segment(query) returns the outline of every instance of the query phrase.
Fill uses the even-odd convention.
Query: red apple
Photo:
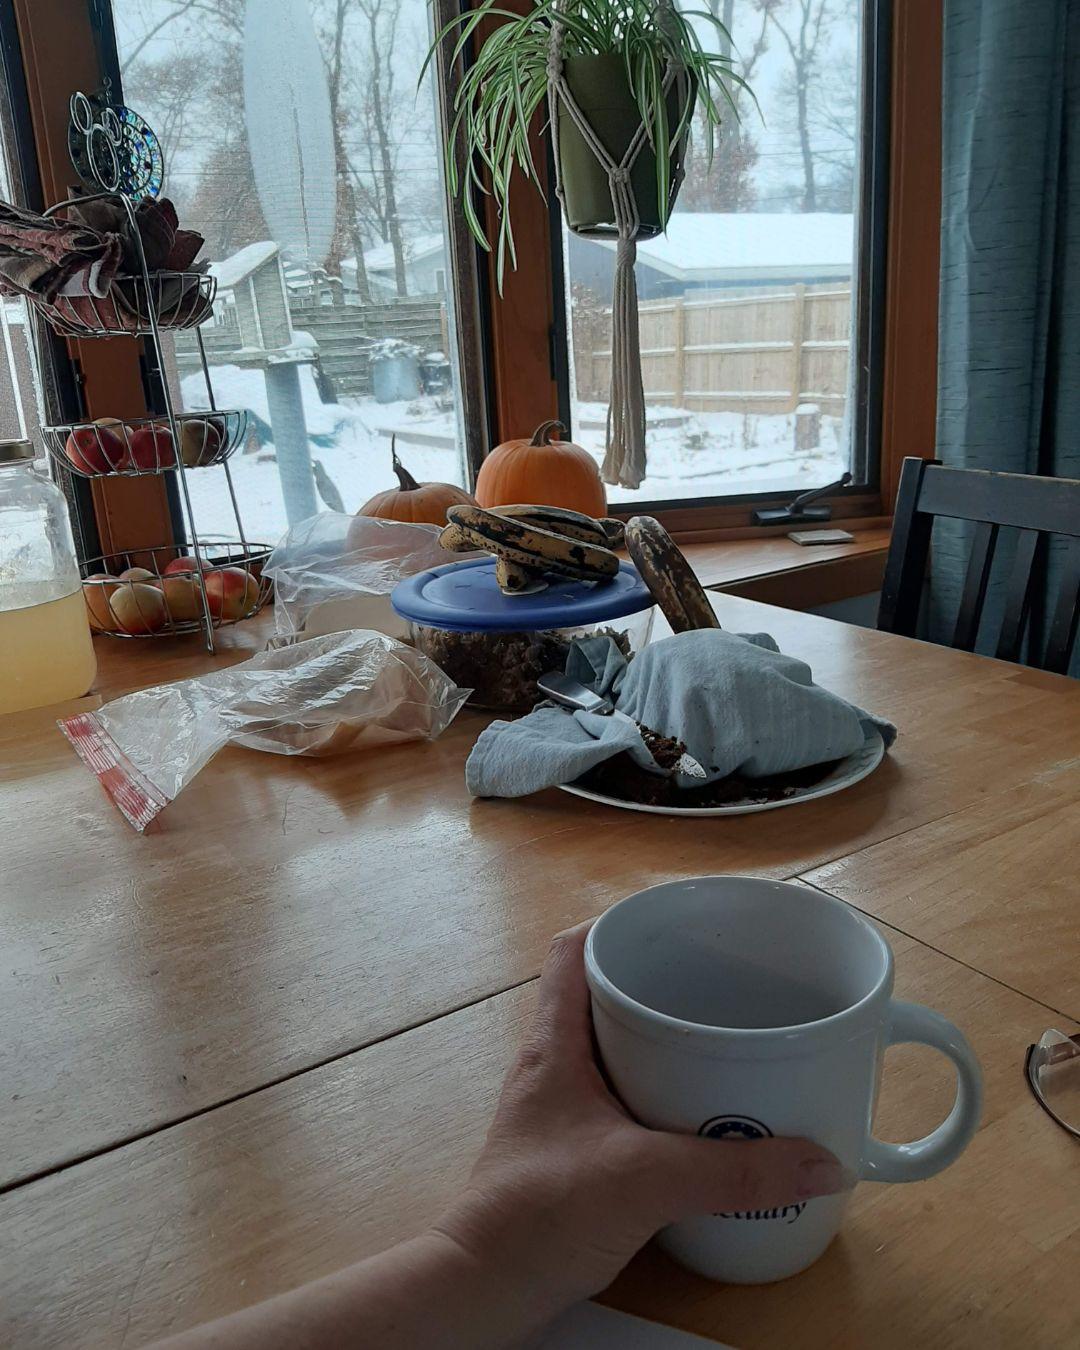
[[[186,467],[198,467],[212,462],[220,451],[223,439],[222,422],[218,419],[206,419],[186,417],[182,422],[180,428],[181,442],[181,456]]]
[[[201,570],[205,572],[209,569],[205,563],[200,567],[193,555],[181,555],[169,563],[164,569],[162,575],[164,576],[187,573],[193,574]]]
[[[127,428],[127,465],[142,470],[152,470],[175,465],[175,453],[171,431],[166,425],[156,423]]]
[[[158,587],[137,581],[121,584],[112,595],[109,602],[117,627],[123,632],[134,635],[148,634],[159,631],[167,624],[169,615],[164,596]]]
[[[259,583],[246,569],[234,567],[223,567],[205,574],[204,580],[208,604],[212,617],[226,620],[235,620],[253,611],[258,602],[260,592]]]
[[[73,467],[82,474],[93,475],[105,473],[122,466],[125,458],[125,443],[108,425],[94,424],[73,429],[65,442],[65,453]]]

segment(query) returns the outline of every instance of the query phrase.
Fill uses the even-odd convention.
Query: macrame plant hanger
[[[565,205],[559,153],[559,105],[564,108],[608,178],[617,237],[612,307],[612,362],[605,456],[601,471],[605,483],[636,489],[646,474],[646,417],[641,365],[638,305],[635,266],[641,222],[630,175],[643,147],[650,139],[644,122],[640,123],[621,159],[616,161],[593,129],[566,82],[563,52],[566,26],[559,19],[564,0],[559,0],[551,30],[547,65],[549,116],[556,171],[556,194]],[[662,87],[664,98],[677,80],[684,86],[685,66],[669,56]],[[668,206],[673,203],[684,176],[683,155],[673,165]],[[672,7],[671,0],[657,0],[658,23],[663,24]],[[585,229],[574,231],[587,236],[604,232]]]

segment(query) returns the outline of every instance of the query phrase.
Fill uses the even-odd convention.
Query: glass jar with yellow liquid
[[[34,450],[29,440],[0,440],[0,714],[76,698],[86,693],[96,675],[96,663],[65,498],[59,489],[34,463]]]

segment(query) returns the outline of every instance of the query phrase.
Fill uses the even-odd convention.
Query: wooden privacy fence
[[[640,303],[643,381],[648,402],[701,411],[791,412],[801,403],[816,403],[824,414],[842,415],[847,390],[852,296],[850,287],[814,287],[799,284],[780,293],[696,300],[685,298]],[[579,338],[574,353],[579,398],[606,400],[610,374],[611,350],[582,350]],[[575,332],[595,331],[595,326],[575,325]],[[609,310],[604,333],[610,333]]]
[[[310,333],[317,343],[323,369],[330,378],[338,397],[370,395],[372,380],[367,348],[372,340],[393,338],[415,344],[423,354],[439,349],[448,354],[450,341],[445,303],[437,298],[378,303],[369,306],[341,305],[318,307],[290,307],[294,329]],[[203,336],[211,364],[233,363],[245,365],[238,329],[228,309],[223,310],[223,320],[205,326]],[[200,369],[194,332],[179,332],[176,336],[177,364],[182,375]]]

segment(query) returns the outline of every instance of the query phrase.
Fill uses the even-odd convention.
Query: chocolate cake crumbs
[[[458,632],[417,625],[413,629],[413,639],[417,648],[435,662],[456,685],[474,690],[468,701],[471,706],[493,711],[519,713],[529,712],[541,698],[536,681],[544,673],[564,670],[574,633],[556,630],[529,632]],[[627,659],[633,654],[629,634],[605,627],[591,635],[612,637]]]
[[[682,788],[672,779],[659,776],[642,768],[626,753],[621,753],[597,766],[577,780],[576,785],[601,794],[644,805],[683,808],[705,808],[779,801],[792,796],[798,790],[816,786],[841,762],[836,760],[780,774],[752,779],[738,773],[698,787]],[[669,741],[681,754],[687,748],[680,743]]]
[[[688,750],[684,742],[665,736],[639,724],[641,735],[646,747],[659,767],[666,769],[673,769],[679,759]]]

